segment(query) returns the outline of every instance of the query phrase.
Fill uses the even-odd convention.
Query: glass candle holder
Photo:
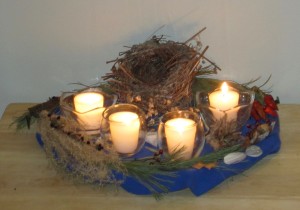
[[[147,129],[146,124],[146,118],[144,113],[141,109],[134,105],[130,104],[117,104],[107,108],[103,113],[103,118],[101,128],[101,135],[102,137],[111,141],[114,147],[119,154],[124,157],[132,156],[141,150],[145,142],[145,137]]]
[[[97,88],[89,88],[79,92],[67,92],[63,93],[60,99],[60,104],[61,110],[63,115],[69,118],[74,119],[81,125],[82,132],[92,135],[100,133],[100,129],[102,118],[102,114],[106,107],[116,103],[117,97],[116,95],[110,95],[105,93]]]
[[[236,130],[240,130],[243,125],[247,122],[250,116],[251,110],[255,95],[253,91],[250,90],[240,91],[230,87],[228,87],[227,91],[224,92],[223,88],[217,89],[211,92],[196,92],[196,102],[198,107],[206,122],[208,127],[210,127],[216,122],[226,117],[227,122],[236,122]]]
[[[204,135],[204,129],[202,119],[195,112],[189,111],[172,111],[164,114],[161,120],[158,130],[158,134],[159,148],[163,149],[164,153],[171,154],[175,153],[180,150],[182,150],[179,158],[186,160],[199,156],[203,148],[205,142]]]

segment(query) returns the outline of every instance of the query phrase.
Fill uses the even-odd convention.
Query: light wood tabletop
[[[85,209],[173,209],[228,209],[232,210],[239,209],[249,209],[253,210],[268,209],[275,210],[279,209],[296,210],[300,209],[300,105],[280,105],[279,110],[282,147],[278,154],[270,155],[242,174],[232,177],[200,197],[196,197],[188,190],[171,193],[165,196],[163,200],[157,201],[151,196],[139,196],[128,193],[121,189],[117,191],[115,187],[109,186],[102,189],[96,189],[89,185],[75,184],[70,180],[65,179],[51,166],[46,158],[45,154],[36,141],[34,127],[28,131],[15,132],[14,126],[9,127],[14,118],[24,112],[31,104],[10,104],[6,109],[0,121],[0,209]]]

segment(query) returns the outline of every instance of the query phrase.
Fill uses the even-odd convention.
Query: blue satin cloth
[[[198,169],[190,168],[192,169],[181,170],[177,171],[177,177],[167,177],[168,182],[162,182],[162,184],[166,186],[170,192],[178,191],[189,188],[195,196],[199,196],[205,193],[219,184],[228,178],[235,175],[239,174],[248,169],[262,159],[268,155],[276,153],[280,150],[281,143],[280,138],[279,132],[280,130],[278,117],[271,120],[276,122],[274,128],[270,134],[263,140],[256,144],[258,146],[262,149],[263,153],[260,157],[248,157],[242,162],[230,165],[227,165],[222,162],[215,168],[210,169],[204,168]],[[124,181],[120,186],[128,192],[139,195],[145,195],[152,194],[152,192],[136,179],[130,176],[124,177],[124,175],[119,173],[115,173],[116,179],[123,179]],[[154,155],[146,147],[152,145],[146,143],[145,147],[138,153],[132,158],[137,158]],[[203,150],[201,155],[206,154],[213,151],[210,145],[206,144]],[[44,143],[41,134],[37,133],[36,138],[39,144],[43,147]],[[242,131],[244,134],[248,132],[248,128],[245,126]],[[247,124],[253,124],[254,122],[251,118]],[[59,155],[55,152],[53,154],[56,158]],[[163,179],[166,179],[166,177],[159,177]],[[161,192],[158,188],[156,192]]]

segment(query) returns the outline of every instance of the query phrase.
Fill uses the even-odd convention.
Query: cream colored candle
[[[120,153],[131,153],[135,151],[138,145],[139,134],[140,126],[140,121],[138,115],[135,113],[127,111],[124,111],[120,112],[114,113],[109,116],[110,126],[111,135],[112,141],[116,150]]]
[[[165,131],[167,144],[168,148],[168,152],[171,153],[175,150],[179,149],[183,147],[184,147],[183,158],[186,159],[190,159],[192,156],[193,151],[194,147],[194,143],[196,134],[196,122],[190,119],[182,118],[177,118],[169,120],[165,124]]]
[[[236,120],[238,108],[236,108],[237,104],[238,106],[239,96],[238,92],[232,90],[228,90],[230,89],[225,81],[222,85],[221,90],[215,91],[210,94],[209,97],[210,106],[214,107],[217,110],[212,109],[215,118],[218,119],[222,118],[225,114],[226,112],[227,116],[228,121],[232,120]]]
[[[92,130],[100,128],[102,118],[102,114],[104,110],[103,103],[104,105],[104,98],[102,94],[94,92],[84,92],[79,94],[74,97],[74,104],[79,123],[81,123],[86,130]]]

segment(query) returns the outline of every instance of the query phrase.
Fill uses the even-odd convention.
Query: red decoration
[[[257,100],[256,99],[253,103],[253,106],[251,112],[251,116],[257,121],[262,120],[266,120],[266,114],[270,115],[275,117],[278,116],[277,112],[278,108],[277,103],[270,94],[265,94],[263,100],[264,104],[262,104]]]

